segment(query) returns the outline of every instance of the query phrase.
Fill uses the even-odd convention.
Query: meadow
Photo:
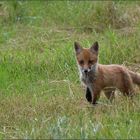
[[[0,139],[39,139],[43,138],[54,139],[105,139],[140,139],[140,91],[137,87],[137,94],[132,102],[117,91],[116,98],[112,104],[103,95],[100,99],[101,104],[94,107],[86,101],[83,89],[80,82],[75,58],[74,47],[74,41],[78,41],[83,47],[89,47],[97,40],[100,46],[99,55],[99,63],[106,64],[120,64],[125,66],[136,72],[140,72],[140,1],[51,1],[37,1],[16,0],[12,1],[0,1]]]

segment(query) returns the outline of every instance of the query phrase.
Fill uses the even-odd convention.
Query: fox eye
[[[79,62],[81,65],[85,63],[83,62],[85,61],[81,60]]]
[[[94,60],[89,60],[89,64],[93,64],[94,62]]]

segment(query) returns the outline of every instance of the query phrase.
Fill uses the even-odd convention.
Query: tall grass
[[[89,1],[18,1],[1,1],[0,4],[0,94],[0,138],[29,138],[49,138],[56,139],[77,138],[81,139],[96,138],[139,138],[139,122],[139,96],[136,96],[133,103],[121,96],[117,95],[116,99],[113,104],[109,104],[103,95],[100,100],[103,103],[95,108],[88,104],[84,96],[84,91],[80,85],[79,77],[75,57],[73,46],[74,41],[78,41],[83,47],[90,47],[95,41],[99,41],[99,62],[103,64],[127,64],[124,62],[134,63],[139,57],[140,43],[139,8],[140,3],[137,1],[134,2],[110,1],[105,2]]]
[[[120,28],[136,24],[139,19],[139,5],[140,3],[136,1],[132,3],[133,2],[125,2],[107,1],[102,4],[102,2],[92,1],[94,2],[88,1],[85,2],[81,1],[59,1],[57,2],[53,1],[53,2],[47,1],[41,2],[43,1],[19,1],[13,0],[15,1],[7,2],[1,2],[1,19],[3,23],[19,22],[22,23],[34,25],[44,24],[47,26],[56,25],[62,27],[72,27],[83,28],[88,31],[93,31],[91,30],[100,31],[104,31],[105,28],[111,27],[116,28]],[[134,16],[130,14],[133,12]],[[131,8],[131,13],[130,11]]]

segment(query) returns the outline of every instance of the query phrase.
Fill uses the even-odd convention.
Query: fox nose
[[[87,73],[89,71],[86,69],[85,68],[84,73]]]

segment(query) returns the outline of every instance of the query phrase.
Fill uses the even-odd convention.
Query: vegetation
[[[19,138],[23,138],[27,139],[32,138],[46,138],[57,139],[76,138],[80,139],[99,138],[123,138],[136,139],[140,137],[140,117],[139,94],[135,97],[133,102],[124,97],[118,93],[114,102],[111,105],[104,96],[100,99],[101,104],[94,107],[87,102],[84,95],[84,91],[81,86],[79,79],[78,71],[75,58],[73,46],[74,41],[79,41],[83,47],[89,47],[94,41],[98,41],[100,46],[99,62],[103,64],[110,64],[114,63],[126,65],[134,71],[140,72],[140,68],[139,64],[140,60],[139,56],[140,46],[140,2],[136,1],[108,1],[104,2],[100,1],[31,1],[22,0],[18,1],[0,1],[0,139]]]

